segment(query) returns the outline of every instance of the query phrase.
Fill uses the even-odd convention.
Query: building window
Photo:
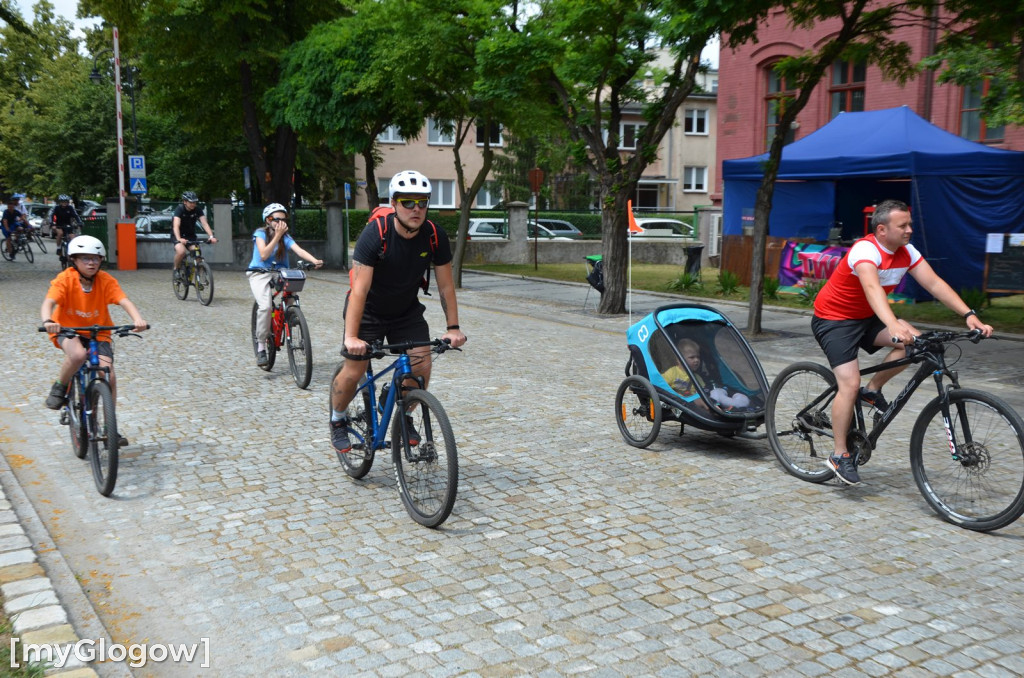
[[[684,166],[683,183],[683,188],[684,192],[706,192],[707,180],[707,167]]]
[[[431,179],[432,189],[432,193],[430,199],[430,207],[441,208],[455,208],[455,184],[454,180],[441,180]]]
[[[476,141],[477,146],[483,147],[489,136],[489,143],[491,147],[501,147],[503,144],[502,133],[502,129],[500,125],[496,123],[492,123],[487,126],[481,124],[477,125],[476,132],[477,136]]]
[[[769,150],[787,99],[796,97],[797,91],[791,84],[787,82],[769,66],[767,70],[768,84],[765,100],[765,151]],[[788,144],[795,140],[795,132],[792,127],[786,131],[783,143]]]
[[[477,194],[476,203],[478,208],[490,208],[494,207],[500,203],[502,198],[502,192],[500,187],[496,182],[487,181]]]
[[[454,132],[441,131],[441,126],[430,117],[427,122],[428,134],[428,144],[454,145]]]
[[[831,118],[835,117],[841,112],[864,112],[865,95],[866,63],[837,60],[832,67],[832,77],[830,89],[831,111]]]
[[[1004,126],[989,126],[982,115],[982,100],[989,90],[990,81],[986,79],[980,83],[963,88],[960,123],[960,136],[970,140],[982,143],[1000,142],[1004,140]]]
[[[619,149],[624,150],[635,150],[637,145],[637,141],[642,132],[644,125],[637,123],[620,123],[620,130]]]
[[[708,111],[704,109],[686,109],[684,112],[684,133],[687,135],[708,135],[707,116]]]
[[[384,143],[395,143],[402,144],[406,142],[400,135],[397,126],[391,125],[377,137],[377,141]]]
[[[389,205],[390,203],[389,194],[390,178],[386,179],[377,179],[378,199],[379,205]]]

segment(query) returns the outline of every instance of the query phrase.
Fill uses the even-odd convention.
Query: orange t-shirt
[[[118,304],[126,297],[115,278],[104,271],[98,271],[94,278],[92,290],[88,293],[83,291],[77,270],[72,266],[59,273],[51,282],[47,297],[57,302],[52,318],[63,327],[78,327],[94,325],[114,325],[107,306],[113,304]],[[110,341],[110,331],[99,333],[97,339],[101,341]],[[57,347],[56,335],[50,334],[51,339]]]

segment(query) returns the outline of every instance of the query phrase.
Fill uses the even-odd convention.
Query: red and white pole
[[[119,51],[119,31],[115,25],[113,33],[114,78],[116,94],[116,107],[118,179],[120,212],[121,221],[127,218],[126,207],[125,172],[125,161],[123,137],[123,128],[121,98],[121,65]]]

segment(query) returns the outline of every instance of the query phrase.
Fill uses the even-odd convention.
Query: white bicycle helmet
[[[429,179],[419,172],[414,170],[406,170],[398,173],[391,178],[389,185],[389,199],[394,199],[396,194],[431,195],[431,185]]]
[[[100,240],[92,236],[86,235],[80,235],[71,240],[68,246],[68,256],[72,257],[76,255],[98,255],[105,258],[106,252],[104,245]]]
[[[275,212],[283,212],[287,215],[288,211],[286,207],[278,203],[269,203],[263,210],[262,214],[264,222],[271,215]]]

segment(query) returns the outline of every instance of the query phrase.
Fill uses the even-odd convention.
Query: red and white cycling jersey
[[[891,252],[880,245],[873,234],[855,242],[840,262],[815,299],[814,310],[816,317],[828,320],[864,319],[874,315],[865,295],[855,268],[859,263],[870,262],[876,266],[881,284],[887,295],[900,284],[905,275],[922,261],[922,255],[914,246],[909,244]]]

